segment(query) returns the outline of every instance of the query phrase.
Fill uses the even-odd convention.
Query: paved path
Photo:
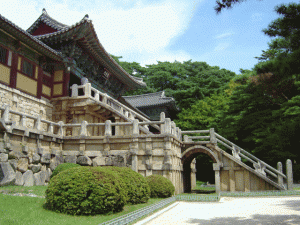
[[[152,219],[147,218],[135,224],[135,225],[139,225],[143,224],[148,225],[173,225],[177,224],[184,225],[213,224],[232,225],[259,225],[257,224],[266,225],[282,224],[299,225],[300,223],[300,196],[291,197],[271,197],[239,198],[222,197],[220,201],[215,203],[209,202],[210,203],[200,202],[176,202],[167,210],[163,213],[158,212],[152,216]]]

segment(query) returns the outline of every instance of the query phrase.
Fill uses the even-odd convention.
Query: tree
[[[217,0],[216,3],[217,4],[214,8],[217,13],[220,13],[223,9],[227,9],[232,8],[234,4],[239,3],[246,1],[247,0],[222,0],[222,2],[219,0]]]

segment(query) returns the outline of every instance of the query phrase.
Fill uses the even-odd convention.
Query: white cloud
[[[196,7],[201,0],[192,1],[188,0],[158,0],[154,1],[138,0],[131,1],[127,0],[121,0],[117,1],[105,0],[100,1],[92,0],[65,0],[61,1],[55,0],[38,1],[32,0],[23,1],[19,0],[12,0],[1,3],[1,14],[22,28],[27,29],[41,14],[43,8],[45,8],[50,16],[58,21],[68,25],[72,25],[79,21],[87,14],[92,21],[99,40],[106,50],[109,53],[127,58],[131,58],[135,61],[149,63],[166,60],[171,61],[183,59],[187,60],[191,58],[184,52],[172,52],[167,48],[171,41],[180,36],[188,27]]]
[[[235,33],[228,32],[226,33],[224,33],[219,35],[214,38],[216,39],[221,39],[229,37],[233,35]]]
[[[229,43],[219,43],[214,49],[214,51],[221,51],[225,50],[231,46],[231,44]]]

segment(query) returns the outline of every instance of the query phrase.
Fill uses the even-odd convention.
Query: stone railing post
[[[53,133],[53,124],[51,122],[48,127],[48,133],[54,134]]]
[[[279,174],[277,174],[278,178],[278,184],[279,186],[283,186],[283,177]],[[277,170],[282,173],[283,171],[282,163],[280,162],[278,162],[277,165]]]
[[[35,127],[34,128],[38,130],[42,129],[41,128],[41,120],[40,116],[38,116],[35,122]]]
[[[210,142],[213,144],[217,144],[217,140],[215,135],[214,128],[210,128],[209,133],[210,131]]]
[[[82,121],[81,124],[80,132],[80,136],[87,136],[87,126],[88,122],[86,121]]]
[[[139,120],[135,119],[133,121],[133,135],[139,135],[139,128],[138,121]]]
[[[161,122],[165,122],[165,113],[163,112],[161,112],[160,116],[160,120]],[[161,130],[161,133],[164,133],[164,124],[161,124],[160,126]]]
[[[100,100],[99,96],[100,98],[99,91],[98,92],[96,89],[94,98],[98,101]]]
[[[124,114],[127,119],[128,117],[128,111],[124,111],[126,112]]]
[[[108,96],[105,92],[105,94],[103,94],[103,97],[102,102],[105,104],[107,104],[107,100]]]
[[[188,135],[184,135],[184,142],[189,142],[189,136]]]
[[[25,119],[28,118],[24,115],[22,115],[20,121],[19,125],[23,127],[25,126]]]
[[[9,122],[9,118],[10,106],[8,105],[6,105],[4,111],[2,115],[2,118],[4,122]]]
[[[165,134],[171,134],[171,119],[170,118],[166,118],[165,121],[164,125],[164,129],[163,129]]]
[[[232,147],[232,154],[236,159],[241,160],[240,155],[239,157],[240,149],[236,148],[234,144]]]
[[[171,134],[176,135],[176,125],[174,121],[172,121],[171,124]]]
[[[84,87],[84,96],[87,97],[91,96],[91,83],[86,83]]]
[[[105,123],[105,136],[112,136],[112,129],[111,120],[106,120]]]
[[[78,97],[78,85],[77,84],[73,84],[71,87],[72,91],[71,97]]]
[[[64,122],[63,121],[59,121],[58,124],[59,124],[59,128],[58,135],[63,136],[64,136],[64,132],[63,128]]]
[[[293,190],[293,175],[292,166],[292,162],[289,158],[286,162],[286,168],[287,184],[287,190]]]
[[[219,163],[213,163],[213,169],[215,172],[215,183],[216,193],[219,194],[221,190],[220,183],[221,185],[220,180],[220,167]]]

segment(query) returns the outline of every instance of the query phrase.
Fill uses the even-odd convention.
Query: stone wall
[[[24,93],[16,89],[11,88],[4,85],[0,83],[0,106],[9,105],[11,110],[16,110],[14,111],[25,113],[35,117],[40,116],[41,119],[52,120],[52,111],[53,107],[49,100],[45,99],[38,99],[34,97]],[[27,118],[24,122],[25,127],[32,128],[34,125],[34,120]],[[18,122],[20,120],[19,116],[10,114],[10,120]]]

